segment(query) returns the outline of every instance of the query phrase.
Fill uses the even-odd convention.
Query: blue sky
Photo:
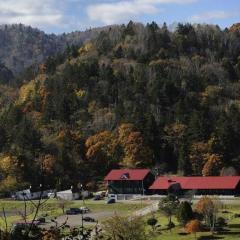
[[[56,33],[69,32],[77,30],[84,30],[91,27],[95,27],[113,24],[117,24],[126,23],[130,20],[146,23],[154,21],[160,24],[164,22],[171,24],[175,22],[209,23],[216,24],[223,28],[230,26],[234,23],[240,22],[240,0],[0,0],[0,24],[22,23],[28,25],[39,28],[49,33]]]

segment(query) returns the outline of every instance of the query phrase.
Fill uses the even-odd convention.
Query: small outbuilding
[[[240,195],[240,176],[223,176],[189,177],[184,177],[172,176],[174,177],[161,176],[156,179],[149,189],[152,193],[159,194],[166,194],[170,192],[175,193],[182,195],[188,191],[194,191],[196,195]]]
[[[108,174],[104,179],[104,180],[107,184],[108,188],[108,192],[112,194],[139,194],[143,195],[148,193],[149,186],[153,183],[154,179],[154,177],[150,170],[151,169],[119,169],[115,170],[111,170]]]
[[[60,191],[56,193],[57,198],[64,200],[76,200],[80,198],[80,193],[74,193],[73,194],[72,189],[67,189],[69,190]]]

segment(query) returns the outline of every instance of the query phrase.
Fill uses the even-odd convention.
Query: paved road
[[[80,226],[82,223],[82,215],[80,214],[76,214],[78,215],[62,215],[56,218],[57,223],[60,225],[62,225],[67,219],[67,225],[72,226],[70,227],[76,226]],[[100,222],[101,221],[111,217],[117,212],[113,211],[102,211],[100,212],[92,212],[85,214],[84,213],[84,217],[90,217],[95,219],[95,220]],[[45,223],[47,224],[41,225],[45,228],[48,228],[54,225],[55,224],[51,222]],[[84,220],[84,225],[95,225],[96,223],[89,222],[85,222]]]
[[[71,226],[78,226],[82,224],[82,218],[81,214],[77,214],[79,215],[64,215],[57,217],[56,221],[57,221],[59,225],[63,224],[67,219],[67,224]],[[111,217],[115,215],[116,213],[115,209],[111,211],[92,212],[85,214],[84,213],[84,217],[89,217],[93,218],[97,221],[101,222],[103,220]],[[134,216],[143,216],[157,210],[157,206],[158,202],[156,201],[152,201],[148,206],[136,211],[131,215]],[[41,226],[48,228],[51,226],[55,225],[54,224],[50,222],[49,222]],[[94,225],[97,223],[94,223],[84,222],[84,225]]]

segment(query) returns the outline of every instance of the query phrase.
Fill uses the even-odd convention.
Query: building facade
[[[152,184],[154,180],[154,176],[153,175],[149,169],[117,169],[119,170],[114,170],[110,171],[108,175],[106,176],[104,180],[106,183],[108,188],[108,192],[112,194],[134,194],[138,195],[139,194],[144,195],[149,193],[149,188],[151,184]]]

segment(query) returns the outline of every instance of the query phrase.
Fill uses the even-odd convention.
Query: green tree
[[[185,201],[184,201],[182,202],[181,202],[177,211],[177,214],[176,215],[178,220],[181,224],[181,225],[185,226],[187,222],[189,222],[192,218],[193,220],[193,213],[192,208],[189,202]]]
[[[162,198],[159,202],[158,206],[160,211],[161,212],[166,216],[168,217],[168,224],[170,228],[172,221],[172,216],[176,214],[179,206],[179,201],[178,199],[175,195],[171,194],[170,194],[166,197]]]
[[[140,217],[128,218],[130,217],[119,216],[115,215],[117,216],[112,217],[108,220],[107,220],[102,224],[103,232],[104,237],[105,237],[110,240],[145,240],[146,238],[144,222]]]

